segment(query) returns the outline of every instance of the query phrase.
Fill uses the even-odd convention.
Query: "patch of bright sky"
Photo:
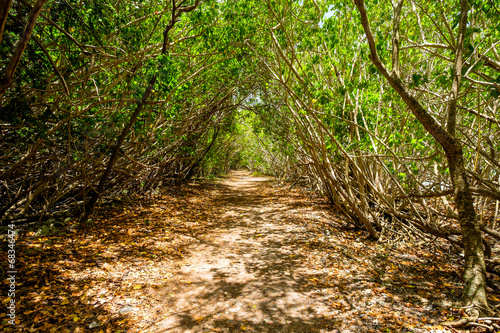
[[[328,8],[330,9],[324,14],[322,19],[320,20],[319,25],[322,29],[324,21],[329,18],[333,16],[335,12],[332,8]]]

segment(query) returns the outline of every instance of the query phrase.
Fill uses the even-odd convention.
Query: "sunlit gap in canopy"
[[[320,29],[321,28],[323,27],[324,21],[328,19],[334,15],[335,11],[333,8],[334,7],[330,7],[327,12],[322,16],[324,17],[320,20],[319,25]]]

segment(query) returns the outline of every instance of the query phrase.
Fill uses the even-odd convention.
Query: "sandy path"
[[[370,240],[366,232],[354,228],[324,200],[298,188],[274,187],[271,180],[244,172],[234,172],[224,181],[187,184],[155,197],[139,198],[135,201],[112,209],[99,220],[97,227],[84,233],[29,238],[19,246],[24,264],[19,312],[22,320],[15,329],[22,328],[24,332],[102,332],[106,333],[201,332],[352,332],[360,333],[397,332],[430,333],[445,332],[439,322],[460,316],[449,305],[461,295],[461,262],[440,245],[401,243],[397,245]],[[500,295],[489,291],[496,300]]]
[[[324,318],[329,315],[328,299],[332,296],[324,290],[313,290],[304,286],[315,272],[305,266],[304,259],[290,239],[306,231],[303,227],[283,222],[283,215],[292,208],[276,198],[276,191],[264,192],[270,188],[266,178],[253,177],[247,172],[233,172],[230,178],[223,182],[225,190],[216,198],[215,213],[221,221],[217,232],[204,236],[203,240],[187,248],[187,255],[175,274],[178,280],[165,290],[166,297],[164,307],[157,309],[159,319],[146,331],[165,332],[245,332],[249,331],[264,332],[335,332],[328,328],[328,321]]]

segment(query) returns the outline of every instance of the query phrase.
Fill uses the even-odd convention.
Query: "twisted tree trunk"
[[[375,40],[373,36],[363,0],[354,0],[361,17],[361,21],[370,49],[370,58],[372,62],[379,70],[393,88],[400,96],[415,116],[426,129],[443,148],[446,155],[452,184],[455,203],[461,228],[465,257],[464,277],[464,290],[461,301],[463,305],[473,307],[477,315],[479,311],[487,314],[491,313],[486,296],[486,271],[483,245],[479,222],[477,218],[463,160],[463,151],[460,141],[455,137],[456,117],[456,101],[460,87],[460,75],[461,77],[464,38],[467,24],[467,12],[468,0],[460,0],[461,14],[457,38],[453,80],[448,113],[448,128],[446,129],[438,123],[416,98],[411,95],[400,78],[399,69],[399,33],[394,32],[399,30],[399,23],[403,0],[399,0],[394,6],[393,29],[393,49],[392,72],[389,72],[379,57],[377,52]]]

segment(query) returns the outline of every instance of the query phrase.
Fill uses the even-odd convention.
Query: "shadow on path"
[[[198,241],[186,248],[186,256],[175,273],[175,280],[168,282],[159,293],[163,300],[146,331],[157,332],[384,332],[431,332],[440,320],[441,311],[434,302],[459,296],[459,272],[449,263],[449,259],[422,252],[423,258],[369,240],[363,231],[347,230],[344,224],[332,225],[335,215],[300,194],[274,188],[265,177],[253,177],[247,172],[234,172],[225,180],[213,185],[212,195],[205,198],[213,208],[210,228],[196,237]]]
[[[308,282],[315,279],[315,273],[308,270],[304,256],[299,253],[297,245],[290,241],[293,235],[303,233],[305,229],[282,221],[285,213],[293,208],[282,201],[278,192],[270,190],[267,178],[253,177],[244,172],[234,172],[229,179],[218,184],[220,193],[213,201],[219,220],[217,224],[218,232],[210,237],[208,241],[188,248],[189,256],[178,273],[182,282],[178,292],[170,296],[168,287],[164,296],[169,299],[169,313],[157,324],[161,332],[231,332],[244,331],[267,332],[312,332],[329,331],[333,321],[329,317],[328,296],[319,297],[312,295],[319,286]]]

